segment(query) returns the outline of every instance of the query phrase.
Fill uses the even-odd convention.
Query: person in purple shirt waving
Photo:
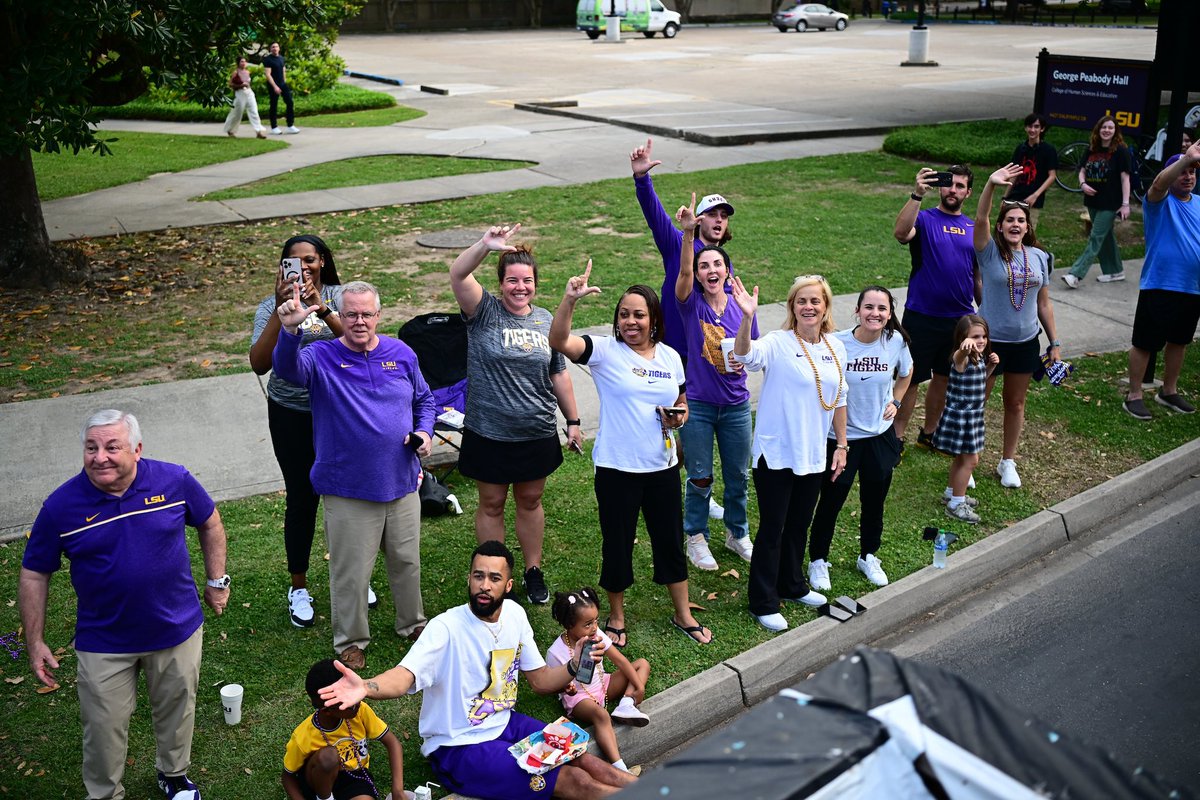
[[[689,379],[690,418],[681,430],[683,459],[688,476],[684,506],[684,523],[689,560],[700,569],[717,570],[717,564],[709,549],[708,508],[712,494],[714,438],[721,457],[724,496],[725,546],[749,563],[754,552],[748,529],[747,510],[748,467],[752,437],[751,409],[743,364],[728,357],[743,315],[726,290],[730,283],[727,253],[719,245],[706,245],[693,255],[693,242],[701,222],[695,213],[696,198],[693,192],[690,205],[680,207],[676,215],[682,234],[679,267],[674,292],[684,328]],[[752,322],[752,337],[758,339],[757,319]]]
[[[33,526],[23,558],[19,581],[20,610],[30,664],[36,677],[47,686],[58,687],[54,672],[60,664],[43,637],[51,578],[65,556],[70,562],[70,578],[79,602],[75,635],[76,677],[83,736],[82,782],[89,798],[122,798],[128,745],[129,721],[137,702],[138,672],[144,673],[153,715],[158,785],[169,800],[200,797],[197,785],[188,779],[201,655],[204,615],[199,603],[187,545],[186,526],[196,527],[207,579],[203,601],[220,615],[228,604],[230,580],[226,570],[226,535],[213,501],[185,467],[142,457],[141,429],[134,415],[110,408],[93,414],[83,426],[83,470],[48,496]]]
[[[663,261],[664,278],[660,294],[664,315],[664,328],[662,340],[682,356],[686,367],[688,351],[681,310],[674,296],[683,237],[681,231],[675,227],[673,218],[663,207],[657,195],[649,172],[663,162],[652,159],[652,139],[647,139],[646,144],[635,149],[630,155],[637,199]],[[692,245],[696,252],[709,245],[726,245],[732,238],[729,221],[734,212],[732,204],[719,194],[711,194],[702,198],[695,208],[698,223]],[[723,508],[709,497],[709,515],[715,519],[723,519]],[[733,268],[726,255],[726,266],[731,276]]]
[[[378,292],[370,283],[355,281],[344,285],[340,313],[344,331],[338,339],[313,342],[302,350],[299,327],[318,307],[305,304],[298,288],[277,310],[282,326],[273,354],[273,370],[283,379],[308,389],[314,421],[315,461],[310,475],[314,490],[322,496],[329,561],[331,610],[335,652],[351,668],[363,668],[369,637],[367,586],[378,550],[384,552],[395,609],[395,632],[415,641],[426,625],[420,583],[420,502],[417,492],[421,474],[420,457],[430,454],[436,407],[429,387],[419,371],[416,355],[406,343],[376,333],[381,306]]]

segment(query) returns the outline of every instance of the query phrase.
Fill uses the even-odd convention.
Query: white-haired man
[[[83,427],[84,470],[48,496],[32,528],[20,571],[19,598],[28,654],[35,676],[48,686],[57,686],[54,671],[60,666],[44,637],[50,582],[64,555],[71,563],[70,575],[78,600],[75,639],[78,691],[83,731],[83,781],[89,800],[125,797],[122,780],[126,764],[129,719],[136,705],[138,671],[145,675],[155,729],[159,786],[171,800],[199,800],[199,790],[186,775],[190,762],[204,618],[192,573],[185,526],[196,527],[208,578],[203,600],[219,615],[228,604],[230,579],[226,572],[226,535],[215,503],[183,466],[143,458],[140,428],[135,416],[115,409],[93,413]]]

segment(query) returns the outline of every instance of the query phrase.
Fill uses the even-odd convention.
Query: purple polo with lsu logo
[[[24,568],[47,575],[60,569],[64,554],[70,562],[70,577],[78,599],[75,647],[80,651],[103,653],[135,653],[172,648],[188,639],[204,622],[186,540],[185,526],[199,527],[211,517],[216,505],[200,484],[183,466],[144,458],[138,462],[135,480],[120,498],[97,489],[83,471],[56,489],[45,501],[31,531],[22,561]]]
[[[917,234],[909,244],[912,263],[905,308],[931,316],[956,319],[964,315],[975,313],[974,298],[974,280],[975,254],[973,243],[973,221],[965,215],[950,215],[938,208],[924,209],[918,214],[915,224]]]

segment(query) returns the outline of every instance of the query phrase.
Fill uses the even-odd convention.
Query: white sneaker
[[[271,133],[275,135],[279,135],[282,134],[282,130],[278,127],[274,127],[271,129]]]
[[[964,498],[964,502],[968,507],[973,508],[978,507],[979,503],[978,499],[967,494]],[[941,498],[942,505],[948,505],[952,498],[951,494],[944,492]]]
[[[957,506],[947,506],[945,512],[950,517],[962,522],[969,524],[975,524],[979,523],[981,519],[978,514],[971,509],[965,502]]]
[[[1125,281],[1125,275],[1123,271],[1118,273],[1108,274],[1100,273],[1095,280],[1102,283]]]
[[[378,605],[378,599],[376,594],[372,587],[368,586],[368,592],[367,596],[369,609],[375,609]]]
[[[626,703],[622,702],[612,711],[610,715],[613,720],[617,722],[635,727],[643,727],[650,723],[650,717],[631,703]]]
[[[1013,459],[1002,459],[999,462],[996,470],[1002,485],[1007,488],[1020,488],[1022,484]]]
[[[301,130],[293,125],[288,127],[283,131],[287,134],[298,134]]]
[[[786,619],[779,613],[765,615],[754,615],[757,622],[765,628],[774,632],[780,632],[788,629],[788,624]]]
[[[889,582],[887,575],[882,568],[881,563],[877,557],[873,554],[868,554],[864,557],[857,558],[857,567],[871,583],[877,586],[886,586]]]
[[[305,588],[289,589],[288,596],[289,611],[291,623],[298,628],[311,627],[314,623],[314,611],[312,607],[313,599]]]
[[[702,533],[687,536],[687,551],[688,557],[692,564],[703,570],[712,571],[717,570],[718,566]]]
[[[1061,276],[1064,283],[1071,289],[1077,289],[1079,285],[1079,279],[1071,273],[1067,273]]]
[[[829,561],[822,559],[810,561],[808,572],[808,583],[812,588],[827,591],[832,589],[829,576]]]
[[[714,498],[710,494],[708,514],[710,518],[718,520],[723,520],[724,514],[724,508],[716,502]]]
[[[817,607],[824,605],[828,602],[826,596],[818,592],[810,590],[805,596],[797,598],[780,598],[785,602],[789,602],[801,604],[812,607]]]
[[[748,563],[752,560],[753,550],[753,545],[749,535],[739,538],[734,537],[732,533],[727,530],[726,532],[725,547],[736,554]]]

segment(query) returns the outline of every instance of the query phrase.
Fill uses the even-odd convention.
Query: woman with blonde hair
[[[758,307],[758,287],[749,293],[738,278],[733,278],[733,298],[743,313],[734,346],[734,355],[751,371],[765,370],[752,445],[753,477],[760,509],[760,521],[751,562],[748,591],[750,612],[767,630],[785,631],[789,624],[780,612],[781,600],[813,607],[823,605],[827,598],[809,587],[803,566],[808,531],[826,471],[826,437],[832,425],[835,442],[828,476],[835,480],[845,468],[847,451],[847,386],[844,376],[846,346],[830,334],[836,329],[831,314],[832,294],[826,279],[818,275],[799,276],[789,291],[784,327],[751,341],[751,325]]]

